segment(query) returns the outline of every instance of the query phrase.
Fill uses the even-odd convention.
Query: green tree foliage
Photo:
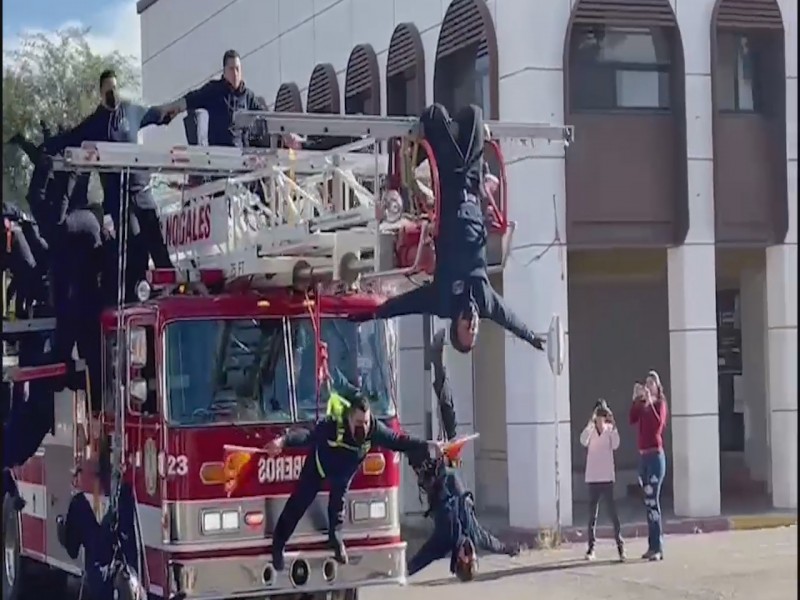
[[[38,34],[24,35],[19,45],[14,50],[4,51],[3,94],[3,142],[8,140],[18,131],[37,143],[42,140],[38,122],[43,119],[55,130],[58,124],[73,126],[95,109],[99,100],[98,89],[98,76],[104,69],[112,68],[116,71],[119,87],[123,90],[137,90],[139,86],[139,66],[135,58],[117,53],[103,55],[93,52],[87,40],[88,29],[69,28],[50,35]],[[30,166],[24,154],[14,146],[3,144],[3,197],[23,204]]]

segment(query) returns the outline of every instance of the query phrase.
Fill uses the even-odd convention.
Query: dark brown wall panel
[[[426,105],[425,57],[424,48],[418,28],[412,23],[401,23],[394,29],[388,51],[386,73],[387,115],[420,114]]]
[[[370,44],[360,44],[353,49],[348,60],[345,79],[345,101],[351,98],[359,96],[364,97],[363,108],[364,114],[379,115],[381,111],[381,98],[380,73],[376,53]]]
[[[310,113],[320,113],[341,114],[341,108],[340,91],[335,69],[329,62],[315,66],[310,79],[307,94],[306,110]]]
[[[715,230],[716,243],[729,246],[763,246],[784,242],[789,226],[786,139],[786,100],[784,32],[780,10],[776,0],[718,0],[712,16],[711,29],[712,101],[713,105]],[[750,112],[725,110],[729,103],[724,101],[725,86],[722,65],[736,59],[725,55],[731,48],[719,41],[730,34],[745,35],[754,51],[753,79],[755,110]]]
[[[671,115],[605,115],[573,114],[569,121],[579,133],[579,141],[569,148],[566,164],[567,192],[567,239],[570,247],[663,247],[671,245],[675,236],[675,198],[682,196],[681,183],[673,174],[680,168],[676,154],[667,152],[654,156],[654,149],[660,146],[671,148],[677,144],[678,133]]]
[[[778,234],[772,209],[779,198],[786,205],[786,160],[777,149],[775,142],[776,134],[760,115],[746,114],[720,114],[716,116],[715,141],[717,156],[715,160],[715,209],[717,242],[724,244],[761,244],[780,243],[783,239],[774,239]]]
[[[300,91],[297,85],[293,82],[281,84],[276,95],[274,106],[275,112],[303,112],[302,101]]]
[[[566,152],[567,238],[572,248],[665,247],[683,243],[688,232],[688,199],[683,46],[675,17],[668,0],[580,0],[574,7],[566,35],[564,58],[565,70],[565,122],[575,125],[577,141]],[[657,28],[669,42],[670,81],[668,110],[649,109],[580,110],[571,102],[571,44],[573,32],[586,27]]]

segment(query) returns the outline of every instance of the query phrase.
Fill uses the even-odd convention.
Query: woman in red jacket
[[[634,394],[629,417],[630,423],[638,428],[638,446],[640,455],[639,480],[644,493],[648,527],[648,550],[641,558],[653,561],[663,560],[663,540],[660,495],[666,469],[663,436],[668,417],[667,402],[657,371],[650,371],[644,385],[637,383],[634,388]]]

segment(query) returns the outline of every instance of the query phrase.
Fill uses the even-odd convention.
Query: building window
[[[718,56],[716,69],[717,101],[718,108],[725,111],[748,112],[757,111],[757,71],[755,67],[757,60],[756,55],[757,49],[751,36],[746,34],[729,32],[722,32],[718,34],[717,43]]]
[[[390,116],[405,116],[416,112],[416,81],[413,69],[409,70],[404,73],[397,74],[389,78],[387,82],[387,114]]]
[[[486,119],[491,115],[491,102],[489,68],[489,59],[488,54],[484,54],[476,59],[475,64],[475,104],[482,107]]]
[[[668,110],[670,106],[671,42],[669,32],[661,28],[628,28],[578,27],[572,32],[570,54],[570,82],[571,104],[573,110]]]
[[[354,94],[345,98],[345,113],[349,115],[362,115],[369,114],[367,108],[372,101],[371,95],[369,90],[364,90],[366,91],[356,94]]]
[[[437,76],[435,82],[435,101],[441,103],[452,113],[472,103],[482,107],[485,115],[490,115],[490,97],[489,58],[487,54],[478,56],[479,45],[475,44],[444,57],[437,59]]]

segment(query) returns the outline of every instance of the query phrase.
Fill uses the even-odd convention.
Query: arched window
[[[298,86],[293,82],[284,83],[280,86],[276,95],[274,106],[274,111],[279,112],[303,112],[301,95]]]
[[[387,104],[387,115],[394,116],[416,115],[421,113],[426,103],[425,80],[425,66],[424,47],[417,27],[412,23],[402,23],[397,26],[393,33],[388,51],[386,72]]]
[[[570,49],[570,83],[572,110],[658,109],[667,110],[671,107],[672,36],[669,29],[658,27],[619,27],[577,24],[572,33]]]
[[[380,80],[378,63],[376,53],[370,44],[362,44],[355,47],[351,53],[348,62],[345,80],[345,114],[379,115],[381,111]]]
[[[341,108],[340,91],[335,69],[329,62],[315,66],[310,79],[307,94],[306,110],[310,113],[318,113],[341,114]]]
[[[447,10],[441,28],[438,42],[434,78],[434,100],[443,104],[451,111],[472,103],[482,106],[487,117],[498,118],[497,40],[489,9],[483,0],[453,0]]]
[[[784,45],[783,24],[778,4],[773,0],[758,2],[743,2],[739,0],[719,0],[714,15],[716,37],[715,52],[713,52],[716,108],[723,111],[771,113],[771,94],[782,94],[781,89],[784,85],[785,73],[783,66]]]
[[[680,31],[670,0],[576,0],[573,4],[564,46],[564,82],[565,120],[581,132],[582,145],[570,149],[566,156],[567,236],[572,247],[667,246],[684,242],[689,225],[684,57]]]
[[[769,245],[783,242],[789,229],[789,180],[787,160],[787,97],[785,32],[778,0],[717,0],[712,16],[711,66],[713,111],[713,154],[715,217],[715,239],[718,244],[747,245]]]

